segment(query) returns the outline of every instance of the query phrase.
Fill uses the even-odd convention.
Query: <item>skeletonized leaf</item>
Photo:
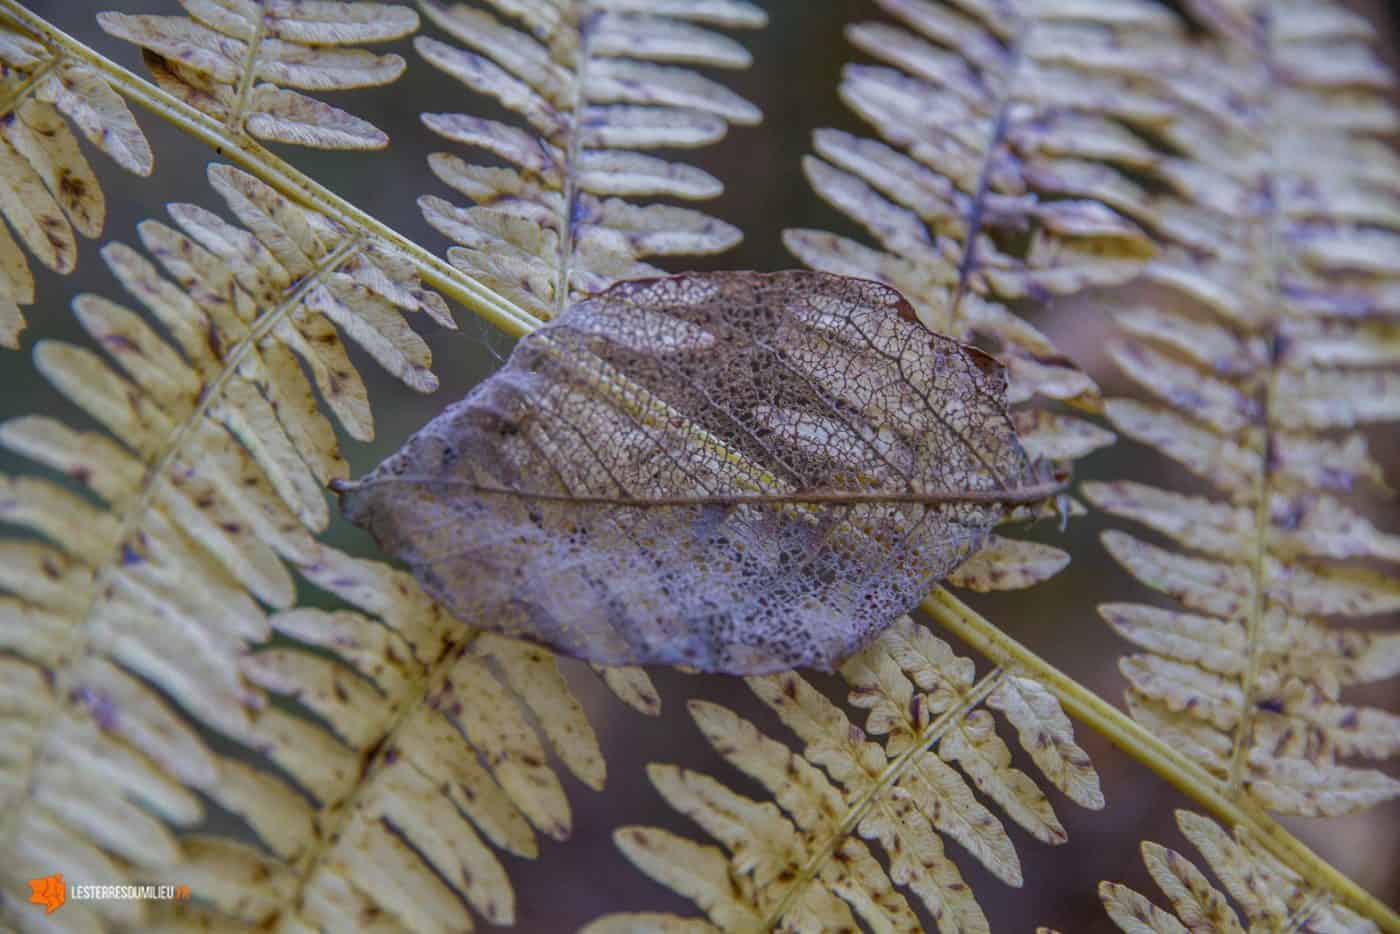
[[[935,582],[977,550],[1011,504],[1042,500],[1055,485],[1021,450],[1003,406],[1006,377],[991,358],[926,331],[897,292],[881,285],[815,273],[700,274],[628,283],[586,301],[520,343],[506,367],[412,439],[404,449],[342,495],[345,513],[410,564],[428,589],[456,614],[603,664],[680,663],[708,670],[751,673],[803,665],[831,668],[905,611]],[[1039,555],[1033,565],[1057,564],[1059,556]]]

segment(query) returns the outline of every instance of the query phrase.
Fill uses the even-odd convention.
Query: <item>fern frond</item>
[[[1155,247],[1129,213],[1131,184],[1123,172],[1152,164],[1157,154],[1132,131],[1156,126],[1168,115],[1152,74],[1156,57],[1169,55],[1186,40],[1180,26],[1161,8],[1132,0],[1087,5],[1059,2],[940,3],[929,0],[881,0],[880,7],[899,24],[867,21],[847,28],[849,40],[881,64],[846,66],[839,93],[847,105],[878,132],[880,140],[824,128],[815,134],[816,155],[805,158],[804,169],[817,194],[868,231],[878,249],[825,231],[796,229],[784,233],[788,249],[813,268],[883,280],[907,294],[930,329],[966,340],[996,341],[1011,378],[1010,402],[1024,404],[1039,396],[1095,411],[1099,393],[1090,379],[1057,353],[1049,339],[1007,307],[1013,300],[1042,298],[1132,279]],[[1016,414],[1031,453],[1072,461],[1112,441],[1111,435],[1085,422],[1023,405]],[[1066,554],[1005,542],[1002,551],[1019,550],[1015,568],[997,577],[973,567],[957,583],[984,590],[1026,587],[1052,575],[1069,562]]]
[[[442,138],[490,153],[505,166],[475,164],[448,153],[436,153],[429,162],[438,178],[473,203],[465,209],[433,194],[419,200],[427,221],[458,245],[447,253],[451,263],[542,319],[552,318],[583,294],[600,291],[619,280],[658,274],[647,257],[716,253],[732,247],[741,238],[738,229],[692,209],[670,204],[643,204],[631,199],[662,197],[678,200],[708,199],[721,193],[721,182],[698,168],[649,154],[648,149],[702,146],[723,138],[730,124],[749,125],[760,121],[760,111],[721,84],[683,65],[746,68],[751,57],[741,45],[708,27],[755,28],[767,22],[763,11],[742,0],[694,4],[664,4],[595,0],[529,5],[493,0],[489,4],[504,20],[484,8],[429,2],[423,8],[430,21],[466,48],[421,35],[414,45],[426,60],[479,94],[491,96],[524,120],[524,128],[462,113],[424,113],[423,122]]]
[[[1146,56],[1133,65],[1125,45],[1170,49],[1181,41],[1179,28],[1164,10],[1131,0],[1089,5],[1052,1],[949,5],[928,0],[881,0],[880,7],[901,25],[873,21],[848,27],[850,41],[882,64],[846,66],[840,96],[884,141],[820,129],[804,168],[818,195],[868,230],[881,249],[817,230],[788,230],[788,248],[810,266],[886,280],[908,294],[931,330],[969,339],[978,334],[1002,342],[1022,399],[1038,394],[1092,403],[1094,390],[1084,377],[1069,382],[1049,340],[1006,308],[1006,302],[1023,297],[1042,298],[1133,278],[1153,246],[1141,228],[1123,215],[1115,190],[1128,183],[1117,167],[1152,161],[1154,153],[1144,145],[1128,146],[1129,128],[1156,125],[1164,116]]]
[[[406,64],[398,54],[379,55],[351,46],[399,39],[418,30],[418,14],[409,7],[371,2],[325,2],[321,0],[180,0],[189,17],[102,12],[97,22],[108,34],[138,45],[155,81],[171,95],[221,122],[236,134],[246,132],[256,139],[327,149],[379,149],[387,145],[388,137],[372,124],[299,91],[334,91],[390,84],[402,74]]]
[[[475,633],[444,615],[400,572],[338,553],[312,536],[328,519],[323,485],[347,470],[332,423],[317,409],[317,394],[349,437],[367,440],[374,428],[365,388],[341,341],[343,333],[411,388],[434,388],[427,348],[404,317],[421,310],[450,327],[446,308],[394,249],[301,208],[237,169],[214,165],[208,174],[242,228],[194,205],[171,205],[175,227],[149,220],[139,230],[148,255],[116,242],[102,251],[112,271],[154,320],[97,295],[79,296],[75,314],[103,351],[49,341],[35,349],[39,370],[103,429],[75,429],[53,418],[26,415],[0,425],[0,443],[67,478],[8,477],[0,488],[0,520],[29,534],[0,541],[0,805],[0,883],[7,894],[60,865],[72,883],[103,883],[178,876],[198,886],[198,905],[151,908],[126,901],[66,905],[66,929],[190,930],[194,925],[334,925],[396,913],[412,931],[470,930],[471,910],[495,923],[514,916],[513,890],[493,847],[527,858],[537,852],[536,833],[566,837],[571,813],[546,748],[587,785],[601,786],[605,771],[596,738],[550,656],[542,650]],[[237,819],[256,844],[199,833],[209,810]],[[3,895],[0,910],[23,931],[42,929],[43,918]],[[315,588],[347,605],[333,612],[294,605],[302,588]]]
[[[321,214],[362,235],[387,243],[405,257],[429,286],[499,328],[513,334],[522,334],[538,324],[537,320],[504,298],[302,173],[243,132],[229,127],[117,64],[30,11],[17,0],[0,0],[0,13],[66,56],[95,73],[124,99],[147,110],[192,138],[200,141],[298,205]]]
[[[25,322],[19,306],[33,304],[35,284],[24,250],[57,273],[71,273],[77,261],[77,233],[92,239],[101,235],[107,209],[101,186],[69,126],[70,120],[85,137],[129,172],[149,176],[154,163],[150,146],[122,99],[94,71],[14,24],[0,19],[0,210],[15,236],[0,224],[0,346],[16,350]]]
[[[858,918],[874,930],[922,930],[919,920],[899,886],[913,893],[941,931],[986,931],[987,920],[943,844],[950,837],[1005,883],[1019,887],[1023,879],[1019,859],[1002,823],[973,793],[974,787],[1030,833],[1048,844],[1064,843],[1066,834],[1036,781],[1010,765],[1010,750],[997,734],[991,709],[1002,712],[1048,781],[1084,808],[1104,806],[1096,772],[1073,738],[1072,727],[1054,697],[1034,681],[999,668],[977,679],[972,661],[958,656],[928,629],[905,617],[842,668],[852,706],[867,710],[865,730],[851,723],[846,712],[796,673],[748,678],[749,686],[805,746],[799,755],[723,706],[693,701],[690,712],[711,745],[728,761],[768,790],[775,802],[752,801],[706,775],[658,764],[649,769],[653,783],[671,805],[706,829],[725,849],[700,845],[659,829],[635,827],[617,831],[617,844],[642,871],[694,901],[723,930],[856,930]],[[686,918],[617,915],[598,920],[588,931],[688,929]],[[891,862],[887,874],[862,840],[877,841]]]
[[[1362,934],[1379,931],[1375,924],[1333,901],[1329,894],[1272,859],[1243,828],[1236,828],[1233,838],[1216,821],[1183,809],[1175,814],[1181,832],[1197,848],[1242,912],[1250,930],[1285,931],[1342,931]],[[1164,910],[1136,891],[1118,883],[1102,882],[1098,890],[1107,912],[1120,929],[1131,934],[1182,934],[1189,930],[1241,934],[1246,929],[1234,907],[1195,864],[1179,852],[1146,840],[1141,847],[1144,862],[1154,881],[1169,900],[1172,910]]]
[[[1171,246],[1144,271],[1162,299],[1116,317],[1123,338],[1109,349],[1114,362],[1154,401],[1113,400],[1106,409],[1115,428],[1176,460],[1215,488],[1204,498],[1133,482],[1087,484],[1084,492],[1099,508],[1146,526],[1185,549],[1164,548],[1115,530],[1103,536],[1108,552],[1141,582],[1176,599],[1182,610],[1119,603],[1100,608],[1105,621],[1145,652],[1123,659],[1133,715],[1217,775],[1231,795],[1244,790],[1271,810],[1333,816],[1400,795],[1400,783],[1381,772],[1344,764],[1343,759],[1386,759],[1400,751],[1400,717],[1343,702],[1341,689],[1400,673],[1400,636],[1329,622],[1392,612],[1400,606],[1395,574],[1366,566],[1400,561],[1400,537],[1379,530],[1336,495],[1382,480],[1358,426],[1400,420],[1400,376],[1391,339],[1400,254],[1400,162],[1372,136],[1397,128],[1386,99],[1392,80],[1367,48],[1370,27],[1335,4],[1271,3],[1255,25],[1246,10],[1198,6],[1223,35],[1205,40],[1191,55],[1192,79],[1172,84],[1180,112],[1165,134],[1175,152],[1161,164],[1172,187],[1143,206],[1143,217]]]

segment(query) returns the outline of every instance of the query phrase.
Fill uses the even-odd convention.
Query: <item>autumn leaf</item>
[[[830,669],[911,608],[931,586],[975,553],[1012,506],[1044,499],[1058,488],[1047,467],[1026,457],[1007,413],[1005,371],[992,357],[926,330],[897,291],[877,283],[814,272],[696,274],[623,283],[574,307],[520,343],[504,368],[430,424],[360,483],[341,485],[345,513],[411,567],[428,591],[461,619],[604,664],[673,663],[727,673],[756,673],[801,666]]]

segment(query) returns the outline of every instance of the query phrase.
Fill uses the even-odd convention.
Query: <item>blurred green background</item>
[[[643,718],[611,699],[583,666],[566,663],[603,741],[609,764],[608,789],[599,795],[567,779],[575,814],[574,838],[566,844],[547,842],[534,865],[504,857],[518,888],[518,931],[568,931],[607,911],[669,909],[692,914],[693,909],[630,867],[610,842],[612,829],[627,824],[658,824],[699,839],[704,835],[668,809],[644,778],[646,761],[671,762],[706,770],[740,791],[761,797],[761,791],[714,756],[684,712],[684,700],[701,695],[734,706],[772,735],[786,734],[737,680],[656,672],[667,708],[659,721]],[[857,56],[841,35],[844,24],[877,14],[870,0],[767,0],[769,28],[739,37],[756,55],[753,69],[721,77],[766,112],[763,126],[734,130],[722,144],[686,156],[724,181],[728,191],[706,209],[746,231],[745,243],[723,257],[674,263],[674,268],[780,269],[797,265],[779,242],[782,228],[809,225],[859,236],[854,227],[812,195],[798,168],[814,128],[829,126],[864,131],[835,97],[840,67]],[[1120,880],[1156,897],[1136,850],[1141,839],[1153,839],[1196,856],[1172,824],[1172,810],[1190,802],[1099,737],[1081,728],[1078,736],[1100,770],[1110,807],[1103,813],[1084,812],[1053,791],[1052,800],[1072,839],[1064,848],[1047,848],[1007,822],[1026,870],[1023,890],[1009,890],[953,845],[949,848],[997,931],[1029,931],[1041,923],[1068,932],[1113,930],[1094,893],[1099,879]],[[423,222],[414,203],[419,194],[450,194],[426,169],[426,155],[442,147],[417,121],[421,111],[491,112],[491,107],[430,67],[403,41],[392,47],[410,62],[406,77],[391,87],[325,97],[389,132],[391,149],[375,154],[327,154],[283,148],[278,152],[305,172],[401,232],[441,254],[449,244]],[[972,599],[984,614],[1077,679],[1117,703],[1124,685],[1115,663],[1127,647],[1097,619],[1096,603],[1150,597],[1109,560],[1096,539],[1104,524],[1092,515],[1062,532],[1047,523],[1032,536],[1070,551],[1076,560],[1060,577],[1027,593]],[[376,405],[378,437],[373,445],[345,445],[356,474],[364,472],[494,368],[511,343],[458,309],[461,331],[426,329],[443,387],[433,397],[417,397],[368,363],[362,369]],[[181,200],[221,209],[203,176],[212,153],[144,112],[136,112],[158,155],[155,175],[141,180],[114,170],[104,156],[87,149],[106,186],[110,212],[104,237],[132,242],[138,220],[164,214],[163,203]],[[0,418],[36,411],[84,418],[37,377],[27,359],[33,342],[50,337],[82,341],[67,306],[83,290],[122,297],[91,244],[85,244],[76,274],[62,279],[42,271],[22,355],[0,351]],[[1287,824],[1322,855],[1393,906],[1400,906],[1400,801],[1359,816],[1329,821],[1288,820]],[[1093,301],[1075,300],[1035,310],[1038,321],[1109,393],[1128,391],[1100,354],[1107,328]],[[144,73],[135,50],[100,33],[93,19],[96,9],[115,7],[127,12],[180,12],[173,0],[126,0],[97,6],[73,0],[34,0],[29,7],[129,67]],[[1080,477],[1178,481],[1167,462],[1128,442],[1081,462]],[[1385,52],[1395,64],[1395,10],[1387,3],[1359,4],[1392,40]],[[1350,695],[1358,701],[1400,709],[1400,690],[1393,683]],[[359,532],[339,522],[330,535],[336,544],[365,555],[374,549]],[[1400,443],[1378,432],[1373,447],[1400,482]],[[1400,515],[1392,502],[1375,519],[1382,528],[1400,530]],[[0,471],[29,469],[0,452]]]

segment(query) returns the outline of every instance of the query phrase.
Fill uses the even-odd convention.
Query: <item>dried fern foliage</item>
[[[1104,620],[1143,651],[1123,659],[1130,708],[1139,720],[1218,776],[1231,792],[1243,789],[1270,810],[1327,816],[1363,808],[1400,794],[1400,781],[1343,760],[1388,758],[1400,751],[1400,717],[1346,703],[1339,694],[1345,686],[1387,678],[1400,671],[1400,636],[1350,622],[1400,609],[1400,538],[1377,530],[1345,496],[1383,485],[1360,428],[1400,419],[1400,379],[1394,317],[1400,310],[1400,161],[1377,136],[1400,127],[1388,101],[1392,79],[1367,48],[1370,26],[1333,4],[1285,3],[1198,6],[1221,33],[1192,48],[1166,86],[1177,96],[1172,119],[1163,132],[1173,152],[1156,167],[1170,187],[1137,193],[1137,215],[1171,246],[1145,270],[1156,291],[1147,303],[1120,313],[1112,358],[1150,400],[1113,400],[1107,414],[1117,430],[1158,450],[1208,483],[1211,495],[1195,496],[1136,482],[1087,484],[1085,492],[1100,508],[1146,526],[1172,542],[1168,548],[1116,530],[1104,536],[1106,548],[1136,579],[1176,600],[1172,608],[1123,603],[1102,607]]]
[[[1043,462],[1031,463],[1018,442],[1005,406],[1006,374],[994,359],[924,329],[899,293],[880,284],[812,272],[695,274],[625,282],[576,305],[520,342],[504,367],[439,417],[343,496],[346,514],[372,531],[385,551],[406,561],[429,593],[458,616],[604,664],[676,664],[732,674],[754,674],[800,667],[831,669],[885,628],[986,542],[991,528],[1019,507],[1052,497],[1059,488]]]
[[[1008,305],[1021,299],[1037,300],[1133,279],[1154,247],[1146,232],[1124,213],[1112,165],[1150,163],[1157,156],[1133,131],[1157,126],[1168,112],[1150,79],[1150,58],[1129,49],[1168,47],[1180,40],[1169,13],[1139,0],[1019,0],[997,3],[879,0],[878,6],[896,22],[859,22],[846,30],[853,45],[879,63],[847,65],[840,88],[841,99],[879,134],[879,140],[828,129],[815,133],[815,152],[803,167],[817,194],[869,232],[877,247],[819,230],[788,230],[784,241],[793,253],[813,268],[882,280],[907,294],[930,329],[962,340],[991,342],[1011,375],[1011,402],[1025,405],[1016,415],[1028,452],[1071,461],[1111,442],[1113,436],[1090,423],[1028,403],[1037,396],[1097,411],[1098,388]],[[1068,563],[1068,555],[1046,546],[999,538],[956,582],[982,590],[1026,587],[1056,573]]]
[[[241,171],[214,165],[209,176],[242,227],[192,204],[171,205],[172,226],[153,220],[139,226],[146,253],[112,242],[102,252],[113,272],[147,315],[93,294],[78,297],[73,310],[102,351],[50,341],[35,349],[38,370],[99,426],[80,430],[50,417],[22,416],[0,424],[0,443],[56,473],[0,479],[0,521],[31,533],[0,542],[0,914],[23,931],[246,929],[240,925],[371,928],[392,916],[414,931],[468,931],[474,914],[498,924],[512,921],[515,901],[497,850],[533,857],[538,835],[567,836],[571,813],[547,750],[592,788],[602,785],[605,768],[591,729],[546,652],[475,633],[441,613],[405,574],[328,549],[313,536],[329,519],[323,484],[346,473],[336,431],[317,400],[351,439],[372,436],[370,403],[341,338],[349,338],[413,389],[433,388],[428,351],[405,320],[421,312],[451,326],[443,304],[384,243],[348,235],[336,222],[292,204]],[[18,901],[25,881],[60,868],[71,885],[180,878],[197,893],[192,903],[73,902],[52,920]],[[241,821],[244,839],[203,835],[206,815]],[[298,593],[314,589],[344,605],[336,611],[296,606]],[[648,685],[624,671],[609,680],[644,705]]]
[[[690,65],[735,69],[749,65],[747,50],[713,28],[755,28],[767,22],[764,12],[744,0],[708,0],[698,3],[651,3],[638,0],[569,0],[524,4],[510,0],[448,6],[434,1],[423,6],[428,19],[461,46],[423,35],[414,45],[428,62],[480,94],[489,95],[521,118],[522,127],[463,113],[423,114],[424,125],[443,138],[495,156],[493,165],[471,162],[451,153],[436,153],[429,162],[435,175],[473,203],[463,208],[433,194],[419,199],[426,220],[456,243],[447,255],[451,263],[544,321],[558,315],[583,295],[600,291],[619,280],[661,274],[646,258],[708,254],[725,250],[739,241],[739,230],[691,208],[637,199],[697,200],[715,197],[723,189],[719,180],[697,168],[648,153],[648,149],[701,147],[721,139],[731,124],[750,125],[761,120],[757,108]]]
[[[1099,892],[1109,916],[1127,934],[1185,934],[1189,931],[1209,931],[1236,934],[1248,931],[1338,932],[1365,934],[1379,931],[1375,924],[1333,901],[1327,893],[1313,889],[1308,882],[1274,860],[1242,827],[1232,836],[1211,819],[1185,810],[1175,813],[1180,830],[1199,851],[1244,915],[1244,926],[1236,909],[1195,864],[1178,852],[1152,842],[1142,843],[1142,855],[1150,875],[1171,903],[1171,913],[1155,905],[1147,898],[1122,884],[1101,882]]]
[[[1098,776],[1073,738],[1072,726],[1054,698],[1035,682],[996,668],[978,679],[972,661],[958,656],[928,629],[905,617],[841,668],[852,705],[868,711],[864,731],[843,710],[795,672],[751,678],[747,682],[804,746],[800,754],[721,705],[693,701],[689,711],[708,741],[729,763],[767,789],[773,801],[754,801],[707,775],[667,765],[652,765],[649,777],[664,798],[722,845],[701,844],[659,828],[626,827],[615,834],[623,853],[646,874],[695,902],[710,921],[663,915],[611,915],[588,926],[588,934],[630,931],[857,931],[922,931],[910,894],[943,933],[988,931],[987,919],[944,846],[948,837],[1009,886],[1022,884],[1020,861],[1001,820],[972,792],[974,787],[999,810],[1044,843],[1061,844],[1067,838],[1050,801],[1032,777],[1010,765],[1010,751],[996,731],[995,710],[1007,719],[1046,780],[1082,807],[1102,808]],[[865,841],[877,842],[890,863],[883,868]]]
[[[189,17],[99,12],[98,23],[108,34],[140,46],[146,65],[161,88],[240,134],[245,132],[258,140],[330,149],[380,149],[389,143],[386,135],[370,123],[300,91],[325,92],[384,85],[394,82],[405,70],[405,60],[396,54],[379,55],[356,46],[398,39],[417,31],[420,18],[410,7],[373,2],[342,2],[338,0],[179,0]]]
[[[0,211],[10,228],[0,225],[0,346],[16,350],[25,322],[19,306],[33,304],[35,285],[25,251],[59,274],[71,272],[77,262],[78,234],[95,239],[102,231],[107,207],[100,185],[69,124],[127,171],[148,176],[154,164],[151,149],[123,100],[91,68],[70,60],[16,26],[0,19]]]

